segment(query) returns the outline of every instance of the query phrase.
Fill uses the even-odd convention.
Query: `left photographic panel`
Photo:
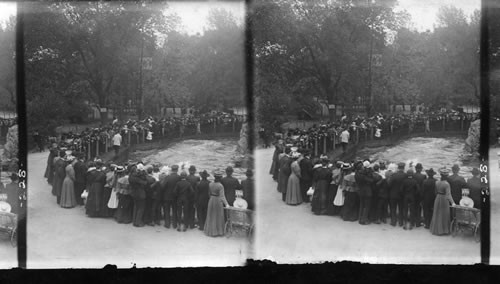
[[[1,166],[0,187],[0,269],[6,269],[18,266],[17,251],[17,217],[20,211],[19,204],[19,190],[17,181],[18,163],[18,138],[16,92],[16,63],[15,59],[16,43],[16,11],[17,7],[15,2],[5,2],[0,4],[0,162]]]
[[[99,268],[111,263],[121,268],[150,267],[243,266],[252,252],[252,170],[248,138],[245,71],[245,2],[100,2],[23,2],[25,54],[25,73],[27,128],[29,141],[28,168],[28,193],[27,268]]]

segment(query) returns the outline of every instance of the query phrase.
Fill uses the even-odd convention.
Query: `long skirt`
[[[74,188],[74,182],[68,177],[66,177],[63,182],[61,191],[60,206],[64,208],[72,208],[76,206],[77,204]]]
[[[103,198],[101,204],[101,217],[112,217],[113,210],[108,207],[108,202],[110,198],[112,189],[108,187],[104,187],[103,194]]]
[[[344,206],[342,208],[341,212],[341,216],[344,221],[357,221],[359,216],[359,206],[360,202],[359,197],[357,192],[351,192],[347,191],[346,194],[344,202]]]
[[[293,173],[292,173],[288,179],[286,195],[286,201],[285,199],[286,204],[293,205],[297,205],[302,203],[303,202],[302,197],[300,186],[300,181],[298,177]]]
[[[133,212],[133,200],[131,196],[127,194],[128,195],[117,193],[118,200],[118,207],[116,210],[115,214],[115,218],[118,223],[121,223],[128,224],[132,222]]]
[[[278,192],[282,193],[286,193],[287,189],[287,186],[289,177],[290,176],[285,174],[280,171],[278,175],[278,189],[277,187]]]
[[[431,222],[430,227],[430,232],[434,235],[445,235],[450,233],[450,226],[451,222],[450,217],[450,207],[449,202],[443,194],[437,194],[434,204],[434,208]]]
[[[333,216],[340,214],[341,206],[337,206],[333,205],[333,202],[336,196],[338,188],[338,185],[332,184],[330,184],[329,187],[327,197],[328,198],[327,205],[327,214]]]
[[[319,180],[316,184],[311,204],[312,206],[312,211],[317,215],[323,215],[327,213],[328,192],[329,184],[326,180]]]
[[[102,217],[102,202],[107,204],[108,199],[104,202],[103,197],[103,187],[97,183],[95,183],[90,186],[86,204],[86,214],[90,217]]]
[[[220,197],[211,196],[208,203],[207,215],[205,224],[204,229],[204,233],[208,236],[216,237],[217,236],[223,236],[225,232],[224,231],[225,227],[224,214],[223,203]]]

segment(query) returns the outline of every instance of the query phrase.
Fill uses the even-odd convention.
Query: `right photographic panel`
[[[259,139],[255,152],[258,214],[254,257],[284,263],[309,263],[344,260],[375,263],[442,264],[471,264],[481,262],[481,195],[479,147],[480,121],[480,45],[481,1],[372,1],[326,1],[275,0],[271,1],[253,1],[248,10],[248,19],[252,32],[254,60],[255,121]]]

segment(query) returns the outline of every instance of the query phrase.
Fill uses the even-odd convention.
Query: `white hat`
[[[146,170],[145,169],[144,165],[142,163],[138,163],[140,164],[137,164],[137,170],[142,171]]]
[[[366,161],[363,162],[363,167],[368,168],[370,166],[370,162]]]

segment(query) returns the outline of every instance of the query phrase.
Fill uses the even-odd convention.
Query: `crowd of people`
[[[140,161],[118,165],[104,162],[99,159],[85,161],[85,154],[62,148],[54,144],[48,157],[45,176],[59,205],[64,208],[72,208],[85,205],[86,216],[96,218],[114,218],[118,224],[132,224],[137,227],[162,225],[166,228],[172,228],[182,231],[197,228],[209,236],[220,236],[225,234],[225,222],[224,205],[254,210],[254,188],[253,173],[251,169],[246,170],[246,179],[240,181],[232,176],[233,168],[229,166],[225,170],[225,178],[222,171],[214,171],[213,180],[209,180],[210,174],[205,170],[198,173],[196,167],[192,165],[187,169],[182,165],[163,166],[159,164],[146,164]]]
[[[70,131],[66,133],[62,133],[59,137],[51,137],[44,139],[39,132],[35,130],[32,137],[38,151],[43,151],[45,142],[51,144],[55,142],[59,144],[59,147],[63,147],[80,152],[86,152],[89,145],[99,142],[102,143],[107,140],[111,140],[114,135],[118,133],[123,137],[127,136],[129,133],[133,135],[144,135],[144,139],[151,141],[165,136],[174,137],[181,137],[188,134],[200,134],[213,131],[215,123],[218,127],[225,127],[229,129],[235,123],[243,123],[245,119],[243,115],[238,115],[221,112],[214,112],[210,113],[195,115],[185,115],[181,117],[169,117],[157,118],[150,116],[142,120],[129,120],[121,122],[115,117],[108,125],[94,128],[88,128],[78,133]],[[98,156],[95,152],[92,156]]]
[[[402,132],[409,135],[419,127],[427,134],[436,127],[441,131],[443,119],[448,122],[471,121],[480,116],[477,114],[471,114],[455,111],[447,111],[443,110],[438,112],[417,112],[409,114],[377,114],[371,117],[365,117],[358,115],[350,118],[344,113],[338,121],[331,121],[315,124],[307,129],[293,128],[287,129],[285,137],[282,137],[286,144],[293,144],[298,147],[312,149],[315,141],[322,141],[323,138],[335,137],[339,144],[342,138],[342,133],[346,131],[349,133],[348,143],[353,143],[356,137],[355,134],[358,130],[360,137],[364,137],[365,133],[375,139],[379,139],[387,135],[397,132]],[[270,129],[266,129],[262,126],[259,130],[259,136],[265,148],[270,147],[272,137]],[[276,130],[281,133],[281,128]]]
[[[472,168],[472,177],[466,181],[459,173],[460,168],[456,163],[451,169],[443,168],[439,170],[440,178],[435,180],[436,172],[432,168],[425,170],[422,164],[389,163],[369,160],[345,162],[341,161],[331,161],[325,154],[313,159],[309,150],[277,142],[270,172],[277,184],[277,191],[281,193],[283,202],[289,205],[297,205],[310,202],[312,211],[316,215],[326,215],[339,216],[345,221],[358,221],[361,225],[389,223],[393,226],[399,226],[409,230],[422,225],[435,235],[445,235],[450,233],[451,215],[450,206],[459,205],[481,209],[481,186],[480,173],[477,168]]]

